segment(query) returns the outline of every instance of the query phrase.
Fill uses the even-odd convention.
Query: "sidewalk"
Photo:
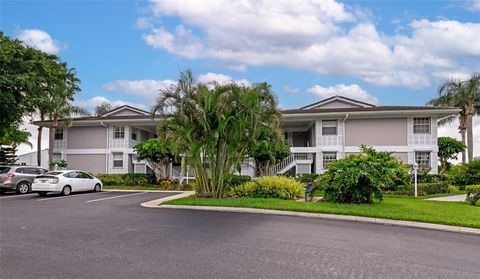
[[[441,201],[454,202],[458,202],[465,201],[466,199],[466,194],[462,194],[460,195],[448,196],[442,197],[430,198],[426,200]]]

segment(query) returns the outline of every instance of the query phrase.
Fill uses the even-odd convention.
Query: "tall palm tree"
[[[439,106],[452,106],[462,108],[458,116],[453,116],[443,119],[438,123],[441,125],[451,122],[458,117],[459,119],[459,133],[461,134],[462,140],[467,146],[467,157],[464,151],[462,154],[462,162],[465,163],[467,158],[470,163],[473,159],[473,116],[480,114],[480,74],[474,74],[468,80],[450,79],[440,86],[438,92],[438,97],[429,101],[428,104]]]
[[[193,168],[199,189],[198,194],[207,197],[222,197],[227,174],[235,169],[241,162],[245,156],[249,147],[258,136],[259,129],[263,127],[278,127],[280,123],[280,114],[277,108],[277,101],[269,85],[262,83],[251,87],[247,87],[234,84],[223,85],[215,84],[213,88],[207,85],[194,83],[190,70],[182,73],[179,82],[170,88],[163,91],[153,111],[154,115],[158,113],[165,119],[159,123],[159,135],[166,137],[184,152],[189,163]]]

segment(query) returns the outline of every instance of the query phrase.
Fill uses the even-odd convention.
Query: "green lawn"
[[[295,211],[349,215],[413,221],[425,222],[469,227],[480,228],[480,206],[474,207],[465,202],[447,202],[429,201],[413,197],[385,196],[383,202],[379,203],[363,205],[351,204],[337,204],[328,202],[310,203],[273,199],[236,198],[220,199],[206,199],[190,197],[169,201],[165,204],[178,205],[195,205],[214,206],[243,207],[267,209]]]

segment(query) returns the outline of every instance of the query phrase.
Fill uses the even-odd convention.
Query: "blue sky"
[[[157,89],[167,86],[177,79],[180,71],[191,68],[199,81],[234,81],[248,83],[265,81],[271,84],[283,108],[299,107],[329,96],[339,94],[381,105],[422,105],[430,98],[435,96],[438,85],[448,77],[463,78],[474,72],[480,72],[480,1],[343,1],[325,0],[315,3],[307,0],[291,1],[146,1],[4,1],[0,2],[0,28],[7,36],[21,38],[25,43],[48,52],[55,53],[77,70],[82,90],[76,98],[78,103],[91,109],[104,100],[117,105],[127,103],[141,106],[147,110],[157,95]],[[480,123],[476,136],[480,138]],[[455,135],[454,129],[445,133]]]

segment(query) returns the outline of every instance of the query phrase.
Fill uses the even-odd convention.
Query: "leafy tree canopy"
[[[450,137],[438,137],[438,146],[439,150],[438,152],[438,156],[440,160],[441,168],[439,174],[443,173],[447,170],[448,166],[448,159],[456,159],[458,154],[465,150],[466,146],[464,142],[455,139]]]
[[[137,158],[140,160],[146,160],[149,164],[154,172],[158,181],[169,178],[169,167],[171,162],[174,158],[173,148],[171,144],[168,143],[160,138],[154,138],[139,142],[134,146],[134,148],[137,154]]]

